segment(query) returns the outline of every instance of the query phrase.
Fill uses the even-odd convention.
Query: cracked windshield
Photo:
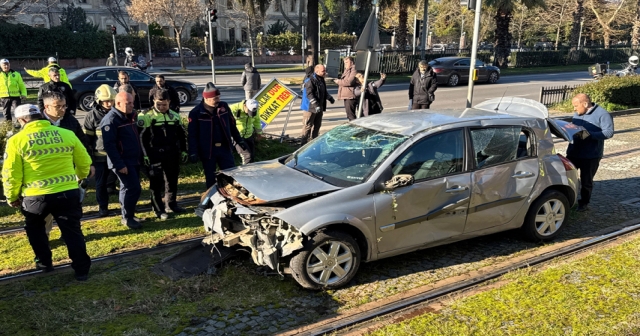
[[[378,131],[350,124],[346,124],[337,127],[321,136],[317,140],[310,143],[288,158],[285,163],[287,166],[334,185],[343,187],[355,185],[363,182],[388,156],[392,152],[407,139],[407,137],[395,134]]]

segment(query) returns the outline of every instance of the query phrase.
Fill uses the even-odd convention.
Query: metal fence
[[[569,86],[569,85],[550,87],[542,87],[540,92],[539,101],[541,103],[548,107],[556,103],[559,103],[569,98],[573,90],[583,85],[581,84]]]

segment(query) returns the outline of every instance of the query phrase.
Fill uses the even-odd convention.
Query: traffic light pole
[[[476,0],[475,16],[474,21],[474,32],[472,46],[472,51],[471,56],[469,77],[468,86],[468,93],[466,105],[467,109],[472,107],[473,94],[475,75],[475,68],[477,56],[477,52],[479,36],[482,0]]]
[[[215,63],[214,59],[215,54],[215,50],[213,42],[213,36],[212,23],[211,10],[207,9],[208,16],[209,20],[208,19],[209,27],[209,42],[211,50],[210,57],[211,62],[212,78],[212,83],[214,84],[216,83],[215,76]]]
[[[116,42],[115,33],[112,34],[112,35],[114,51],[114,55],[116,63],[116,66],[118,63],[118,55],[117,51]]]

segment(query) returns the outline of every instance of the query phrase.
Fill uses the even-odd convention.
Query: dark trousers
[[[344,99],[344,104],[348,120],[351,121],[357,118],[356,114],[357,110],[357,106],[359,101],[358,99]]]
[[[426,104],[412,103],[412,110],[429,109],[431,103]]]
[[[322,124],[322,120],[324,112],[315,113],[303,111],[303,117],[302,121],[303,125],[302,136],[302,144],[304,144],[311,140],[316,138],[319,134],[319,131]]]
[[[579,205],[588,205],[590,201],[593,189],[593,180],[599,166],[601,158],[597,158],[589,159],[569,157],[567,158],[579,169],[580,173],[581,191],[580,189],[581,198],[579,201]]]
[[[3,98],[0,98],[0,105],[2,106],[4,115],[7,121],[11,121],[12,120],[12,116],[11,115],[12,109],[14,109],[19,105],[21,104],[21,98],[19,97],[7,97]]]
[[[249,137],[244,139],[245,143],[247,147],[247,150],[243,150],[240,146],[236,144],[235,147],[236,150],[240,156],[242,160],[242,165],[247,164],[253,162],[254,162],[255,156],[255,134],[253,134]]]
[[[21,212],[25,217],[25,229],[31,246],[39,262],[47,266],[52,265],[52,255],[49,244],[49,240],[45,231],[45,218],[50,214],[55,218],[67,248],[69,256],[72,261],[71,266],[79,276],[88,274],[91,265],[91,261],[86,251],[86,246],[80,223],[82,215],[82,207],[80,201],[80,194],[78,189],[40,196],[24,196]]]
[[[116,188],[116,183],[118,182],[118,178],[116,174],[113,171],[109,170],[109,171],[106,178],[106,185],[107,189],[112,188],[115,192]]]
[[[137,201],[138,202],[141,192],[139,172],[140,167],[136,165],[137,166],[127,166],[128,172],[127,174],[120,173],[116,169],[112,169],[118,177],[120,181],[120,188],[119,199],[123,218],[128,219],[132,219],[135,215]]]
[[[205,175],[207,189],[216,183],[216,168],[217,166],[222,170],[230,168],[235,167],[235,162],[231,150],[226,147],[219,147],[213,150],[211,159],[205,159],[201,158],[202,163]]]
[[[175,155],[168,155],[167,157],[159,162],[152,163],[148,173],[150,183],[151,201],[154,212],[158,214],[166,212],[166,204],[170,207],[175,207],[177,204],[176,200],[178,184],[179,168],[180,158]]]
[[[108,210],[109,196],[107,190],[107,181],[110,174],[112,174],[112,171],[108,169],[108,165],[106,161],[104,162],[94,162],[93,165],[95,168],[96,197],[97,202],[99,206],[100,210]]]

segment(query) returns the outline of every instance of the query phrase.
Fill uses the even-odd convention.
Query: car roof
[[[547,119],[548,111],[545,106],[535,101],[518,97],[503,97],[489,100],[479,104],[472,108],[461,110],[425,110],[379,114],[370,117],[357,119],[351,123],[359,126],[385,132],[409,136],[440,126],[454,123],[492,119]]]
[[[89,72],[100,70],[123,70],[136,71],[141,72],[139,69],[125,66],[101,66],[97,67],[94,67],[84,68],[76,70],[76,71],[80,70],[84,71]]]
[[[468,57],[440,57],[440,58],[433,59],[441,62],[454,61],[455,61],[463,59],[471,59]]]

